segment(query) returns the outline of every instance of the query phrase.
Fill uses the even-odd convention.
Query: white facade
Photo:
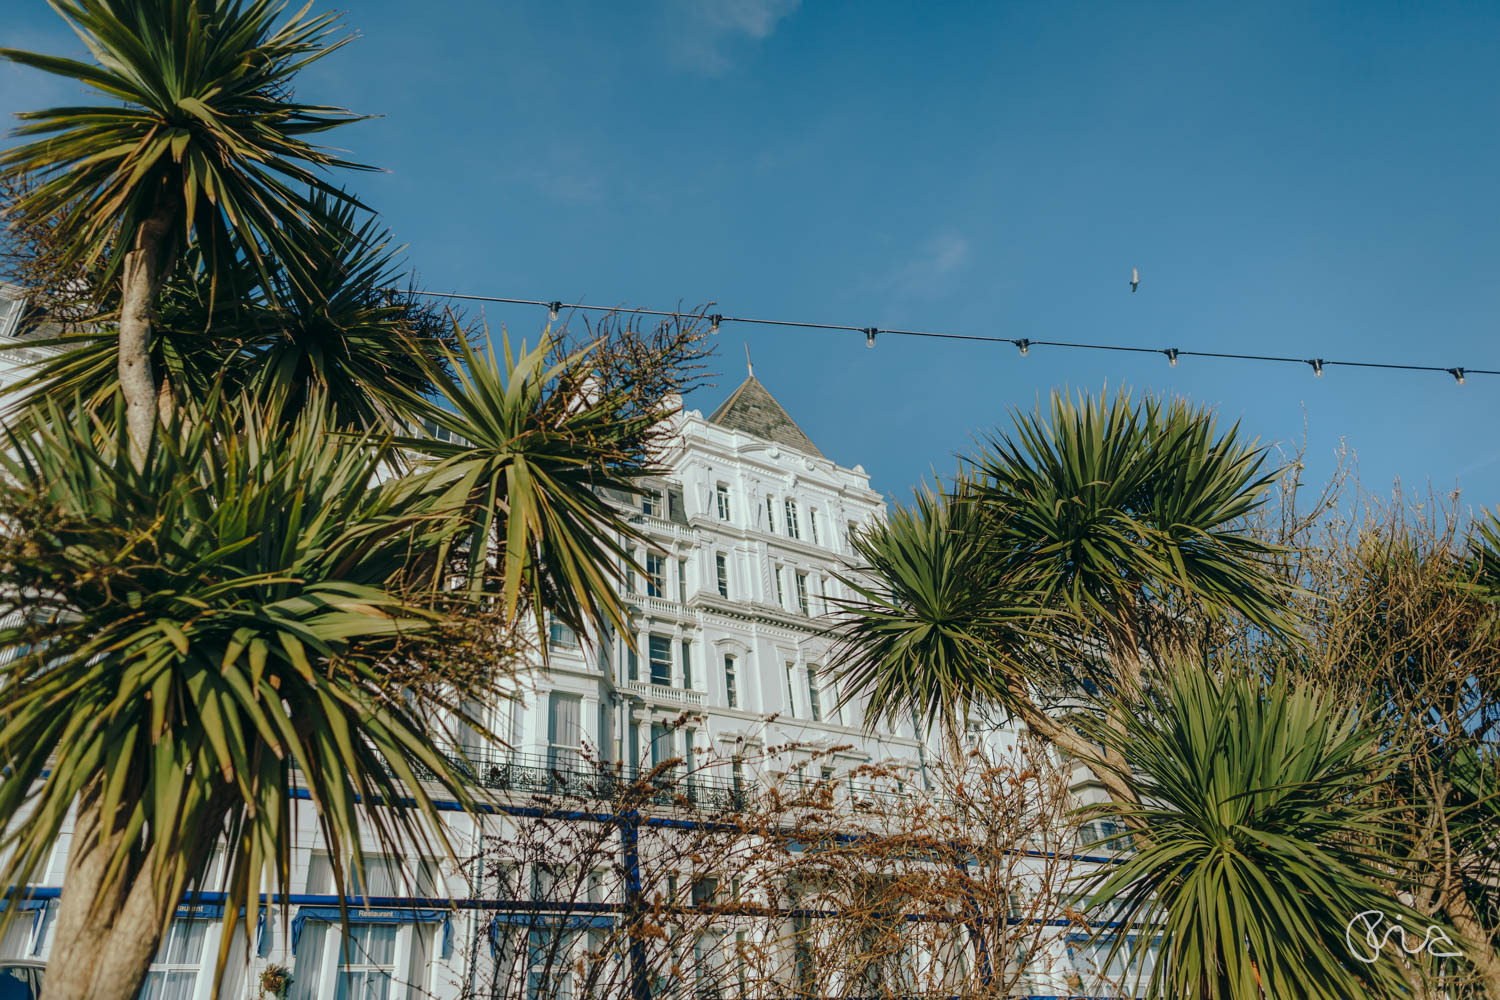
[[[726,760],[747,747],[800,744],[810,751],[849,747],[829,757],[844,770],[871,763],[904,770],[920,785],[931,747],[906,724],[865,732],[862,705],[843,704],[828,668],[831,641],[822,634],[830,598],[849,596],[835,574],[843,572],[850,529],[882,516],[883,502],[861,467],[844,468],[812,451],[794,449],[689,411],[675,417],[671,444],[662,463],[666,472],[630,519],[650,543],[638,548],[635,561],[649,571],[644,577],[631,573],[627,587],[636,651],[615,636],[606,650],[581,646],[567,630],[553,629],[549,667],[525,711],[492,727],[517,748],[552,757],[576,740],[604,759],[647,768],[667,758]],[[808,753],[793,753],[777,767],[793,768]],[[689,724],[670,728],[686,712]]]

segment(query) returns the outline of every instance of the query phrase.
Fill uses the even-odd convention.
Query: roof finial
[[[751,362],[751,357],[748,342],[745,342],[745,350],[747,362],[747,371],[749,376],[753,378],[753,366]]]

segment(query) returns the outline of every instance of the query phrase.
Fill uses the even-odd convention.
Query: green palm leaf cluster
[[[847,691],[865,694],[878,713],[911,712],[921,720],[961,713],[966,704],[989,702],[1021,715],[1051,738],[1062,736],[1034,706],[1035,688],[1083,693],[1138,690],[1146,663],[1186,620],[1199,630],[1231,615],[1282,638],[1296,633],[1275,559],[1279,552],[1250,533],[1245,520],[1264,502],[1277,473],[1267,469],[1264,450],[1242,439],[1238,427],[1220,428],[1210,411],[1178,401],[1134,401],[1125,393],[1090,400],[1054,393],[1047,409],[1015,414],[1012,431],[995,436],[963,465],[949,495],[919,494],[915,504],[857,536],[855,550],[873,585],[854,577],[846,581],[858,596],[844,604],[837,660]]]
[[[608,498],[635,493],[637,480],[656,471],[646,458],[653,428],[663,414],[636,412],[627,393],[598,391],[589,371],[589,349],[562,356],[545,333],[536,346],[514,352],[503,334],[503,365],[491,345],[481,353],[460,335],[447,372],[432,367],[433,398],[413,396],[407,403],[414,416],[443,434],[401,439],[403,446],[427,460],[417,481],[419,489],[435,492],[443,506],[468,512],[464,554],[468,590],[473,596],[496,588],[509,614],[525,599],[539,627],[548,611],[577,631],[609,625],[623,629],[627,617],[616,586],[631,558],[628,543],[642,537],[619,517]]]
[[[1096,734],[1130,764],[1122,776],[1136,788],[1141,806],[1112,805],[1106,811],[1150,829],[1150,841],[1098,875],[1092,900],[1098,916],[1137,924],[1141,933],[1160,936],[1160,955],[1147,994],[1207,1000],[1306,998],[1337,1000],[1403,994],[1408,989],[1395,948],[1369,965],[1351,954],[1344,934],[1353,917],[1376,909],[1420,935],[1429,922],[1408,909],[1379,884],[1383,872],[1367,847],[1385,834],[1385,818],[1376,803],[1377,783],[1392,765],[1359,715],[1313,689],[1294,689],[1283,676],[1269,684],[1251,671],[1217,678],[1199,662],[1178,664],[1141,709],[1125,715],[1122,732],[1099,726]],[[1114,949],[1125,947],[1125,935],[1116,933]]]
[[[852,576],[845,580],[855,597],[836,602],[842,613],[834,631],[839,640],[834,652],[846,698],[862,691],[871,712],[890,717],[906,713],[921,725],[941,724],[950,731],[961,727],[970,705],[988,702],[1014,709],[1029,695],[1024,687],[1034,672],[1033,649],[1042,637],[1038,611],[1023,594],[1006,594],[1004,581],[998,579],[977,504],[968,496],[950,502],[927,488],[917,492],[912,507],[893,506],[883,525],[853,535],[854,555],[870,576]]]
[[[1231,613],[1265,631],[1286,636],[1296,628],[1286,609],[1287,590],[1275,570],[1275,549],[1250,532],[1246,519],[1265,499],[1278,474],[1267,469],[1265,451],[1242,438],[1237,424],[1221,430],[1212,411],[1180,400],[1134,402],[1126,392],[1089,401],[1054,392],[1049,410],[1016,416],[1012,433],[995,436],[972,461],[973,492],[988,512],[993,555],[1008,580],[1035,593],[1038,603],[1066,609],[1075,627],[1101,631],[1116,662],[1131,663],[1146,650],[1152,626],[1163,616],[1186,613],[1203,620]]]
[[[18,208],[24,216],[60,219],[59,238],[79,260],[107,255],[115,267],[132,246],[131,235],[166,207],[179,247],[192,236],[215,264],[229,262],[238,252],[263,262],[267,248],[300,278],[308,276],[289,237],[293,222],[307,217],[307,189],[336,193],[318,171],[328,167],[360,167],[307,139],[356,117],[340,108],[290,101],[289,82],[299,70],[348,41],[333,39],[335,14],[308,16],[305,9],[277,25],[284,4],[258,0],[48,0],[73,27],[96,63],[1,48],[0,57],[84,83],[109,103],[23,112],[18,136],[40,138],[0,154],[0,167],[42,177]]]
[[[310,199],[312,225],[289,234],[306,269],[314,275],[318,294],[307,294],[276,261],[271,263],[269,287],[245,260],[217,272],[209,270],[196,243],[188,248],[160,295],[151,353],[152,367],[173,399],[201,399],[214,390],[280,402],[289,420],[313,393],[324,398],[336,426],[365,429],[398,427],[407,398],[431,385],[430,367],[444,360],[443,340],[463,337],[463,331],[443,325],[395,290],[402,280],[389,232],[348,201],[316,193]],[[54,348],[10,388],[12,412],[22,419],[43,400],[77,400],[96,417],[109,418],[120,383],[118,338],[111,330],[26,341],[26,348]],[[45,416],[45,405],[32,416]]]
[[[361,858],[360,816],[386,840],[442,829],[419,775],[434,779],[459,802],[473,802],[469,788],[437,748],[433,712],[463,716],[462,699],[488,697],[482,677],[463,687],[415,689],[402,680],[440,619],[414,565],[457,528],[430,501],[377,483],[391,446],[370,438],[332,436],[320,403],[289,428],[264,413],[247,413],[244,428],[202,412],[191,430],[163,436],[137,469],[122,432],[58,414],[47,429],[9,441],[3,497],[9,524],[7,601],[24,620],[0,631],[0,648],[17,654],[0,668],[0,755],[9,777],[0,787],[0,821],[10,858],[0,875],[6,885],[26,885],[45,862],[71,805],[80,803],[80,825],[99,822],[108,863],[95,886],[67,886],[81,907],[142,875],[152,888],[151,916],[165,922],[222,834],[231,853],[231,898],[254,909],[262,881],[289,886],[292,790],[307,788],[334,859]],[[410,800],[410,810],[368,810],[365,803]],[[89,851],[79,838],[69,872],[86,863]]]

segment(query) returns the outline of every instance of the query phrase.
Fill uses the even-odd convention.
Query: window
[[[650,731],[651,739],[650,764],[654,768],[675,757],[673,745],[673,732],[665,723],[652,723]]]
[[[766,495],[767,532],[775,534],[775,510],[774,497]]]
[[[678,572],[677,576],[678,590],[678,599],[679,603],[686,603],[687,599],[686,593],[687,583],[687,564],[686,560],[679,559],[677,564]]]
[[[579,644],[576,634],[571,628],[564,624],[554,620],[549,624],[549,644],[556,646],[575,646]]]
[[[580,719],[581,696],[553,691],[549,695],[549,731],[550,763],[554,766],[574,766],[581,760],[582,738]]]
[[[664,575],[666,561],[664,557],[648,553],[645,558],[647,590],[647,596],[659,598],[664,597],[665,587]]]
[[[24,308],[25,303],[23,299],[0,294],[0,336],[13,336]]]
[[[806,669],[808,689],[808,702],[811,717],[813,721],[822,721],[821,701],[817,678],[817,666],[809,664]]]
[[[785,665],[787,700],[788,715],[793,718],[797,717],[794,680],[795,664],[789,661]]]
[[[415,994],[426,990],[436,926],[431,923],[353,923],[345,930],[336,922],[314,919],[308,920],[295,947],[295,964],[291,1000],[320,1000],[329,996],[341,1000],[394,1000],[406,994],[406,982]],[[375,896],[410,895],[437,896],[438,879],[433,864],[422,862],[411,884],[402,878],[402,862],[399,858],[373,856],[366,859],[367,885],[362,888],[351,877],[351,892]],[[308,891],[326,894],[333,890],[332,866],[326,853],[313,852],[308,877]]]
[[[339,970],[336,981],[336,1000],[388,1000],[391,995],[396,963],[397,926],[384,924],[353,924],[342,934],[343,946]]]
[[[651,635],[649,639],[649,662],[651,684],[661,686],[671,686],[672,665],[671,660],[671,639],[665,636]]]
[[[722,553],[716,553],[715,560],[717,587],[719,595],[723,598],[729,598],[728,576],[726,556]]]
[[[795,500],[788,498],[785,502],[786,533],[789,538],[800,539],[800,526],[797,503]]]
[[[727,706],[731,708],[737,708],[736,665],[735,657],[727,654],[724,658],[724,675]]]
[[[778,566],[773,566],[773,575],[775,579],[776,595],[778,606],[784,608],[786,604],[782,576],[782,568]]]
[[[156,955],[153,959],[139,995],[140,1000],[189,1000],[194,995],[204,947],[205,936],[212,922],[204,919],[174,919],[160,944]]]
[[[653,516],[661,516],[663,508],[663,500],[661,490],[646,488],[642,497],[642,513]]]
[[[693,687],[692,680],[691,657],[691,641],[684,638],[681,642],[682,672],[682,688],[689,688]]]
[[[627,664],[627,678],[634,681],[639,679],[639,669],[638,654],[636,649],[627,645],[625,653]],[[622,645],[626,641],[622,638]]]
[[[809,525],[811,542],[815,545],[820,544],[817,508],[809,507]]]
[[[806,573],[799,572],[795,574],[796,597],[799,611],[805,616],[810,616],[810,610],[808,592],[808,579]]]
[[[716,495],[717,513],[720,520],[731,521],[731,508],[728,488],[726,484],[720,483],[716,485]]]

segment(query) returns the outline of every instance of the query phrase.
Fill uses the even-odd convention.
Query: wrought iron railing
[[[653,805],[681,805],[710,814],[745,810],[754,800],[755,788],[747,782],[738,782],[693,773],[684,775],[679,768],[644,769],[617,762],[589,759],[573,751],[558,751],[548,756],[464,746],[446,755],[453,767],[484,789],[534,795],[552,795],[613,802],[631,794],[642,795]],[[419,773],[419,777],[432,778],[436,775]]]

